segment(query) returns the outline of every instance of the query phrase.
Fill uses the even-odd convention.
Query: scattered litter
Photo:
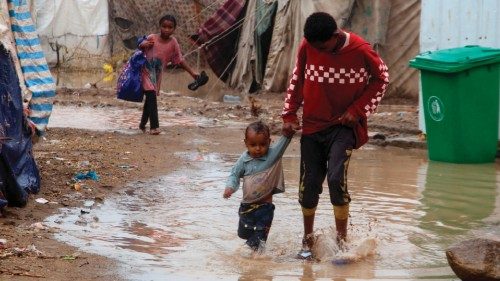
[[[90,165],[90,162],[88,161],[82,161],[77,165],[80,167],[85,167]]]
[[[100,177],[99,176],[95,171],[91,170],[86,173],[79,172],[75,174],[74,179],[78,181],[79,180],[83,180],[90,179],[95,181],[99,181]]]
[[[224,95],[223,98],[223,102],[228,103],[240,103],[241,99],[239,96],[228,95]]]
[[[61,256],[62,261],[63,260],[67,260],[70,261],[75,260],[80,257],[80,253],[76,252],[76,253],[69,255],[65,255]]]
[[[45,230],[48,228],[41,222],[38,222],[31,224],[29,228],[34,230],[36,231]]]
[[[44,198],[39,198],[35,199],[36,202],[41,204],[45,204],[49,202],[49,201]]]
[[[29,246],[24,248],[20,248],[16,247],[14,248],[6,249],[0,253],[0,259],[8,258],[8,257],[12,256],[16,256],[20,257],[23,256],[27,256],[31,254],[33,254],[38,257],[43,257],[45,256],[44,252],[39,251],[33,244]]]
[[[88,200],[84,202],[84,206],[88,208],[92,208],[94,206],[95,202],[95,201]]]
[[[4,249],[6,244],[7,244],[7,240],[5,239],[0,239],[0,250],[3,250]]]

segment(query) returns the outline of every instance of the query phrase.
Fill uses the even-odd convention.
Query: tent
[[[51,66],[75,70],[85,70],[99,68],[106,62],[115,62],[129,56],[132,50],[136,48],[136,41],[139,36],[155,33],[159,30],[158,20],[165,14],[171,14],[176,17],[178,24],[176,32],[178,40],[183,51],[193,50],[193,44],[189,39],[188,34],[194,34],[198,26],[217,10],[224,0],[146,0],[96,0],[78,1],[56,0],[31,0],[34,4],[33,6],[37,29],[41,39],[43,49]],[[194,53],[187,58],[192,61],[197,61],[198,57]]]
[[[51,0],[33,0],[37,26],[49,64],[81,69],[100,68],[104,62],[114,62],[127,57],[135,46],[136,37],[158,31],[158,19],[165,14],[173,14],[178,20],[176,36],[189,63],[203,67],[207,63],[216,75],[230,87],[242,92],[252,92],[258,89],[274,92],[285,91],[294,64],[296,48],[302,36],[302,29],[306,16],[315,11],[327,11],[335,17],[342,28],[355,32],[367,39],[382,56],[389,68],[391,83],[385,96],[408,96],[416,99],[418,95],[418,72],[408,67],[408,61],[419,52],[420,0],[318,0],[312,1],[290,0],[142,0],[99,0],[77,1]],[[67,13],[75,16],[66,17]]]
[[[235,20],[234,25],[227,29],[240,27],[238,40],[235,47],[228,46],[221,63],[213,62],[209,65],[223,64],[217,67],[227,70],[223,75],[216,72],[229,86],[244,92],[253,92],[257,88],[273,92],[282,92],[286,89],[289,77],[292,72],[295,62],[295,56],[298,45],[303,35],[303,25],[308,15],[316,11],[327,11],[335,17],[340,27],[357,33],[365,38],[382,56],[389,68],[391,79],[391,84],[386,95],[408,96],[416,98],[418,94],[418,73],[407,66],[409,59],[413,58],[418,52],[420,0],[358,0],[342,1],[322,0],[310,1],[288,0],[246,0],[245,2],[246,10],[241,21]],[[213,52],[210,45],[202,47],[208,53],[208,57],[213,58],[220,48],[216,47]],[[218,33],[205,41],[218,40]],[[227,58],[233,49],[237,51],[231,57]],[[225,3],[239,1],[230,0]]]
[[[55,85],[54,80],[47,64],[35,26],[31,16],[30,5],[27,1],[17,0],[2,0],[0,3],[0,42],[11,55],[14,63],[22,94],[22,98],[26,108],[29,108],[29,118],[36,126],[38,133],[42,135],[45,130],[52,110],[53,98],[55,95]]]

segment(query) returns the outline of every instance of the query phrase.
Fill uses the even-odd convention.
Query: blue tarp
[[[0,44],[0,210],[7,205],[12,206],[21,207],[26,205],[29,193],[38,193],[40,186],[40,180],[39,171],[34,158],[32,148],[31,131],[27,123],[27,119],[23,114],[22,95],[14,65],[9,54],[4,47]]]

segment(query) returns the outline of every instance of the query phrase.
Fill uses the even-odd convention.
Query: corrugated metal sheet
[[[420,47],[420,52],[430,51],[458,47],[462,47],[468,45],[479,45],[487,47],[491,47],[500,48],[500,0],[422,0],[421,6]],[[420,110],[419,123],[420,129],[425,131],[425,126],[423,112],[424,111]],[[420,92],[419,104],[422,109],[422,97]]]
[[[463,46],[468,45],[479,45],[489,47],[500,47],[500,1],[495,0],[422,0],[421,13],[420,48],[422,52]]]

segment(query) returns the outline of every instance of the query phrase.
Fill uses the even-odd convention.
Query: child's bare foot
[[[150,135],[158,135],[162,132],[157,128],[155,129],[151,129],[149,132]]]

